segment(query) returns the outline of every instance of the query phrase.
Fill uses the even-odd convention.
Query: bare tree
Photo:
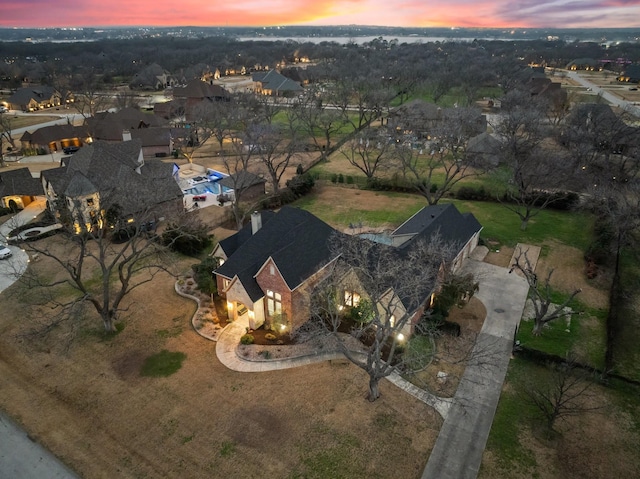
[[[430,205],[434,205],[454,187],[462,179],[483,174],[490,166],[480,162],[478,157],[466,155],[466,149],[469,139],[479,133],[479,121],[480,117],[476,109],[470,108],[456,108],[447,110],[435,126],[429,129],[430,139],[425,142],[422,148],[418,148],[406,140],[395,148],[395,156],[405,175],[410,177],[418,192],[427,200]]]
[[[272,124],[264,124],[254,125],[248,133],[248,137],[257,158],[267,170],[269,176],[273,187],[273,194],[279,193],[281,180],[292,159],[298,154],[300,147],[299,137],[295,123],[289,122],[289,128],[285,128]]]
[[[120,110],[128,108],[140,109],[140,103],[138,98],[136,94],[130,91],[121,91],[116,94],[114,100],[116,109]]]
[[[534,307],[534,322],[533,335],[540,336],[545,325],[551,321],[580,313],[579,311],[572,310],[568,309],[569,303],[583,290],[579,289],[574,290],[561,304],[554,304],[552,297],[552,291],[550,281],[554,270],[550,269],[541,285],[529,259],[526,251],[522,251],[515,257],[515,261],[511,266],[510,273],[516,270],[521,272],[529,284],[529,291],[528,295]]]
[[[92,217],[91,223],[87,225],[85,217],[76,217],[74,212],[67,210],[61,216],[64,227],[53,241],[24,242],[20,245],[32,255],[36,254],[42,258],[48,258],[58,265],[59,275],[53,280],[39,276],[37,267],[29,268],[23,279],[32,287],[39,287],[41,291],[47,291],[48,306],[54,313],[48,320],[45,328],[70,320],[83,304],[90,304],[101,319],[105,331],[111,332],[116,330],[115,324],[126,309],[125,298],[138,287],[153,280],[156,275],[163,272],[170,274],[173,262],[168,249],[159,240],[155,227],[159,217],[169,214],[175,216],[181,212],[149,207],[136,213],[134,222],[129,222],[131,216],[122,214],[122,198],[112,198],[110,202],[102,196],[101,205],[102,211]],[[60,205],[67,204],[65,200],[60,200]]]
[[[335,108],[332,108],[325,103],[322,98],[322,93],[318,88],[307,90],[303,98],[296,102],[292,107],[292,112],[301,128],[313,142],[323,158],[328,157],[335,149],[333,142],[338,134],[340,134],[348,123],[341,111]]]
[[[437,284],[438,271],[448,255],[449,249],[438,240],[417,244],[409,250],[401,250],[351,236],[336,234],[331,241],[331,248],[338,259],[331,264],[325,280],[317,286],[311,296],[310,305],[312,320],[304,326],[310,330],[324,331],[336,338],[339,349],[348,359],[367,373],[369,377],[369,401],[375,401],[379,396],[379,380],[408,365],[400,352],[404,343],[412,331],[412,320],[421,312]],[[350,339],[346,341],[340,333],[351,317]]]
[[[248,132],[239,132],[230,138],[233,152],[222,157],[222,161],[225,172],[229,175],[229,180],[233,190],[232,207],[237,229],[241,229],[247,214],[255,209],[255,204],[247,205],[245,203],[246,192],[253,186],[252,180],[256,175],[251,171],[256,160],[255,156],[258,150],[258,146],[252,143],[252,139],[250,135],[251,127]]]
[[[504,97],[502,103],[503,112],[493,124],[494,133],[501,143],[501,159],[508,168],[509,178],[505,181],[506,191],[504,197],[503,206],[517,214],[521,221],[521,229],[525,231],[531,218],[555,201],[559,201],[566,196],[562,190],[566,179],[575,172],[575,159],[568,155],[563,155],[559,150],[542,146],[546,136],[544,104],[531,98],[528,93],[521,91],[512,91]]]
[[[356,134],[353,138],[346,142],[340,151],[350,164],[363,172],[368,179],[374,178],[379,170],[383,170],[391,166],[391,160],[390,151],[392,147],[391,143],[383,131],[369,127]]]
[[[105,110],[109,104],[109,98],[101,91],[102,85],[99,75],[95,73],[93,69],[90,69],[72,78],[71,82],[71,86],[74,92],[74,107],[85,119],[94,117],[96,113]]]
[[[523,395],[525,400],[535,406],[545,419],[548,432],[553,432],[556,422],[571,416],[577,416],[603,408],[594,391],[595,378],[590,376],[585,370],[578,368],[574,360],[571,359],[565,363],[550,366],[549,374],[541,378],[537,377],[528,377],[523,387]]]
[[[12,131],[11,120],[9,116],[6,112],[0,112],[0,167],[5,167],[5,157],[4,159],[5,146],[4,145],[5,141],[10,145],[9,148],[12,151],[17,151],[15,141],[12,136]]]

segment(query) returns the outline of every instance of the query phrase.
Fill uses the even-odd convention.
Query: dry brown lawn
[[[445,334],[436,339],[436,358],[422,371],[416,373],[408,378],[411,382],[436,394],[441,397],[453,397],[465,369],[466,363],[486,317],[486,310],[481,301],[473,297],[463,308],[452,308],[447,320],[459,324],[461,328],[461,336],[457,337]],[[446,373],[448,378],[444,381],[438,380],[437,376],[439,372]]]
[[[29,307],[29,297],[38,294],[34,289],[25,294],[25,286],[17,283],[0,295],[0,407],[21,423],[34,438],[58,455],[84,478],[148,478],[181,477],[187,478],[330,477],[420,477],[442,422],[438,414],[386,381],[381,384],[382,397],[373,404],[366,401],[367,376],[353,365],[326,362],[302,368],[266,373],[239,373],[228,370],[217,361],[214,344],[198,336],[189,326],[195,304],[175,294],[172,278],[165,276],[130,295],[122,333],[108,340],[101,335],[99,319],[91,312],[80,328],[67,351],[68,327],[56,328],[45,340],[22,336],[48,310]],[[142,377],[139,370],[145,358],[164,349],[187,354],[181,370],[167,378]],[[45,257],[30,265],[52,279],[58,274]],[[195,260],[185,258],[182,262],[185,271]]]

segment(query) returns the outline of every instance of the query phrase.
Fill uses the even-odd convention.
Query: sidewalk
[[[237,349],[241,337],[245,332],[249,322],[236,321],[225,327],[218,337],[216,345],[216,354],[221,363],[229,369],[240,372],[261,372],[286,369],[304,366],[324,361],[339,359],[344,359],[344,355],[337,351],[330,351],[291,358],[260,361],[253,361],[241,358],[237,353]],[[385,378],[404,391],[437,410],[443,418],[447,416],[452,400],[448,398],[440,398],[425,390],[419,388],[404,379],[396,372]]]
[[[510,360],[515,330],[521,318],[528,291],[528,285],[523,278],[515,274],[509,274],[508,269],[469,259],[465,264],[463,271],[472,272],[480,283],[480,288],[476,296],[485,306],[487,315],[473,351],[471,361],[466,368],[447,416],[442,427],[421,479],[475,479],[478,473]]]

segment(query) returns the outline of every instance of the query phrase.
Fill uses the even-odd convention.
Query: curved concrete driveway
[[[516,274],[509,274],[508,269],[469,259],[463,267],[463,272],[472,272],[480,283],[480,288],[476,296],[485,305],[487,315],[473,351],[471,360],[466,368],[421,479],[476,479],[481,463],[482,457],[493,420],[511,355],[515,330],[521,318],[529,287],[525,279]]]

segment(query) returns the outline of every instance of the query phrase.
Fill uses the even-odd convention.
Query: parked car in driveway
[[[4,259],[8,258],[12,256],[12,251],[5,245],[1,243],[0,244],[0,259]]]
[[[72,154],[78,151],[80,147],[76,146],[68,146],[63,148],[63,152],[66,154]]]

